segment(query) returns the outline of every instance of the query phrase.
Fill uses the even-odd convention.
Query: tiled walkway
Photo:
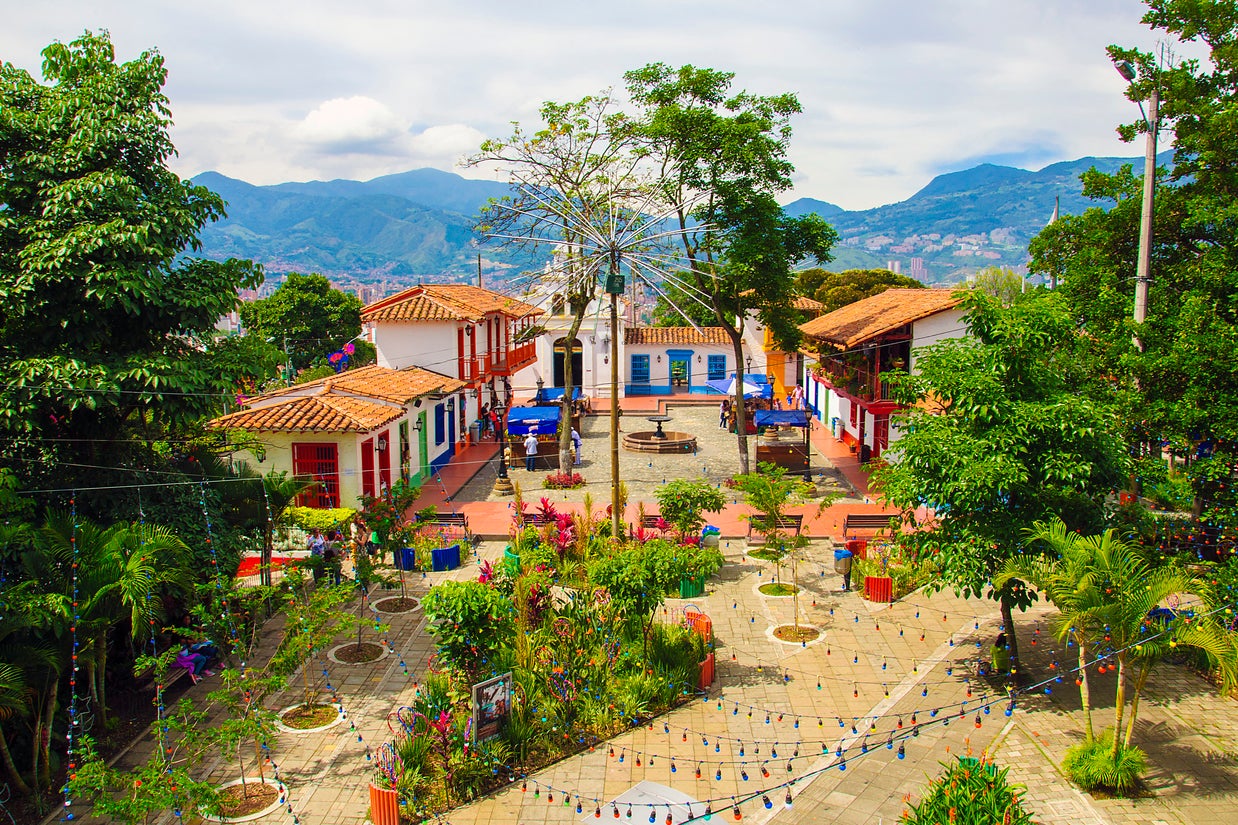
[[[662,783],[701,800],[716,799],[714,821],[731,821],[730,798],[740,802],[743,821],[761,823],[893,823],[943,759],[988,753],[1027,786],[1027,804],[1042,823],[1224,823],[1238,821],[1238,706],[1182,667],[1165,665],[1149,681],[1135,738],[1150,751],[1152,798],[1135,801],[1094,799],[1071,788],[1055,767],[1082,730],[1077,694],[1069,678],[1040,685],[1007,718],[1002,686],[977,675],[976,662],[998,631],[993,603],[917,593],[888,608],[839,591],[827,540],[815,541],[801,570],[800,621],[824,630],[823,640],[804,646],[783,644],[767,635],[772,627],[794,621],[792,600],[763,597],[755,588],[770,577],[769,565],[744,556],[738,517],[724,528],[728,564],[694,605],[712,617],[717,640],[718,680],[703,701],[695,699],[664,717],[533,775],[527,793],[517,786],[449,813],[438,821],[456,825],[592,821],[595,804],[613,822],[607,802],[642,779]],[[421,611],[387,617],[396,654],[366,666],[328,665],[328,677],[343,697],[348,723],[317,734],[280,734],[271,745],[292,806],[266,816],[262,824],[359,825],[367,819],[367,782],[374,766],[365,756],[389,737],[387,715],[410,700],[432,650]],[[1046,607],[1016,617],[1020,642],[1032,679],[1052,679],[1056,673]],[[456,502],[481,533],[505,535],[510,512],[502,503]],[[457,571],[409,577],[414,597],[445,578],[471,578],[481,558],[498,559],[503,542],[494,540]],[[1093,689],[1098,730],[1112,713],[1113,676],[1098,676]],[[813,440],[845,474],[855,473],[826,431]],[[444,474],[443,505],[467,479],[464,471]],[[236,769],[220,762],[209,769],[211,779],[233,779]],[[670,600],[661,618],[671,622],[686,603]],[[141,756],[150,745],[141,741],[121,763]],[[270,704],[282,706],[297,700],[292,689]],[[199,697],[213,687],[209,680],[188,690]],[[625,818],[624,822],[648,822],[648,810]],[[845,771],[835,755],[841,746],[846,754]],[[782,805],[789,786],[794,805]]]

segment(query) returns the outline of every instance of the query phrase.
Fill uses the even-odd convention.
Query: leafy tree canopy
[[[796,278],[796,292],[811,297],[825,305],[825,313],[893,288],[923,288],[924,284],[915,279],[882,269],[865,269],[847,270],[837,273],[818,268],[810,268],[798,272]]]
[[[295,370],[303,369],[317,362],[325,362],[325,358],[361,333],[360,312],[363,304],[355,295],[335,289],[326,277],[318,274],[305,275],[291,273],[270,297],[240,305],[240,318],[250,334],[283,347],[286,343],[288,357]]]
[[[918,374],[891,378],[898,401],[910,405],[897,422],[903,435],[891,448],[894,460],[874,477],[885,498],[915,523],[917,507],[934,511],[929,528],[902,537],[921,553],[935,556],[941,572],[940,584],[969,595],[980,596],[1001,564],[1019,550],[1026,530],[1057,515],[1075,528],[1093,529],[1101,523],[1103,497],[1121,482],[1126,463],[1123,439],[1112,411],[1078,394],[1082,378],[1074,352],[1077,335],[1061,294],[1038,290],[1010,308],[983,292],[971,290],[962,304],[972,337],[942,341],[918,352]],[[998,591],[1008,631],[1011,605],[1026,605],[1026,592],[1017,581]]]
[[[43,50],[43,84],[10,63],[0,68],[0,290],[6,309],[0,322],[3,380],[0,390],[0,425],[12,431],[68,437],[115,433],[118,425],[140,414],[166,422],[185,422],[212,411],[252,370],[216,360],[214,323],[236,305],[237,288],[258,286],[262,271],[249,261],[209,261],[192,257],[203,225],[224,216],[223,202],[213,192],[181,180],[168,169],[170,112],[162,87],[167,77],[162,56],[150,50],[129,63],[117,64],[109,36],[87,32],[70,44],[55,43]]]
[[[1131,320],[1138,245],[1142,181],[1128,166],[1109,176],[1093,170],[1083,176],[1083,192],[1104,206],[1051,224],[1033,241],[1031,269],[1059,282],[1087,336],[1086,355],[1096,378],[1090,391],[1116,402],[1130,431],[1148,454],[1159,455],[1162,439],[1193,462],[1189,467],[1201,508],[1220,507],[1231,515],[1237,510],[1229,477],[1238,462],[1238,370],[1233,355],[1238,342],[1238,250],[1234,228],[1238,218],[1238,136],[1231,123],[1238,96],[1238,14],[1232,1],[1149,0],[1143,21],[1167,41],[1192,44],[1182,51],[1208,50],[1207,59],[1172,62],[1135,49],[1110,46],[1111,58],[1130,61],[1138,72],[1127,96],[1147,106],[1154,89],[1159,94],[1161,135],[1172,135],[1173,168],[1158,171],[1147,320],[1137,330]],[[1118,127],[1122,136],[1131,141],[1148,129],[1143,121]],[[1139,351],[1131,340],[1137,336],[1143,347]]]

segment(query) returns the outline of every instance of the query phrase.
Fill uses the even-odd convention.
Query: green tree
[[[1111,176],[1092,171],[1083,176],[1083,192],[1101,205],[1050,225],[1033,241],[1031,269],[1061,283],[1087,336],[1095,381],[1091,392],[1114,397],[1141,453],[1160,457],[1163,439],[1185,460],[1197,494],[1196,511],[1212,521],[1233,523],[1238,507],[1230,477],[1238,464],[1238,368],[1232,355],[1238,343],[1238,319],[1232,297],[1238,293],[1238,248],[1234,235],[1234,205],[1238,198],[1238,135],[1232,127],[1232,111],[1238,99],[1238,56],[1232,46],[1238,34],[1238,18],[1232,0],[1149,0],[1143,20],[1171,52],[1207,55],[1170,63],[1142,50],[1110,46],[1111,59],[1133,63],[1138,76],[1128,89],[1128,98],[1146,105],[1154,89],[1159,95],[1160,134],[1172,136],[1173,167],[1158,170],[1147,319],[1138,329],[1131,319],[1139,233],[1142,179],[1127,166]],[[1124,140],[1142,138],[1148,127],[1142,120],[1118,128]]]
[[[572,318],[564,338],[574,340],[592,301],[599,295],[599,278],[632,274],[632,257],[657,269],[657,254],[652,237],[662,229],[657,220],[641,212],[639,204],[651,205],[649,190],[658,170],[640,160],[628,120],[609,91],[568,103],[545,102],[540,110],[541,128],[531,133],[516,124],[509,138],[485,140],[479,153],[469,159],[469,165],[495,165],[508,175],[512,195],[492,201],[483,211],[478,226],[491,240],[519,248],[553,247],[555,257],[547,270],[535,276],[553,286]],[[569,422],[573,390],[578,381],[570,358],[564,360],[564,391],[561,402],[562,421]],[[570,427],[559,431],[560,467],[571,466]]]
[[[1004,306],[1009,306],[1022,298],[1025,293],[1026,285],[1023,277],[1013,270],[1005,267],[991,266],[980,270],[968,279],[968,286],[983,291],[997,300]]]
[[[655,490],[655,496],[659,503],[659,513],[662,519],[675,528],[681,542],[690,535],[695,533],[704,524],[702,512],[719,512],[726,506],[726,495],[719,489],[705,480],[674,479]]]
[[[247,260],[210,261],[193,257],[203,225],[224,216],[223,201],[210,191],[181,180],[166,167],[174,149],[168,135],[171,114],[162,87],[167,76],[162,57],[154,50],[117,65],[109,36],[87,32],[70,44],[54,43],[43,50],[43,85],[11,63],[0,65],[0,297],[7,308],[0,323],[0,425],[13,433],[62,439],[56,453],[69,463],[76,455],[89,464],[107,463],[89,439],[114,439],[124,424],[182,424],[217,410],[249,374],[249,366],[217,357],[214,323],[236,305],[238,289],[258,286],[262,271]],[[47,454],[28,446],[25,458],[47,462]]]
[[[422,607],[431,623],[431,630],[440,659],[449,666],[472,677],[489,670],[491,658],[511,639],[514,630],[513,615],[515,611],[510,600],[493,587],[477,581],[461,582],[448,581],[437,585],[425,596]]]
[[[1022,803],[1019,793],[1027,791],[1023,786],[1010,783],[1008,779],[1009,768],[998,768],[995,763],[960,757],[948,763],[941,763],[944,770],[929,783],[921,800],[902,812],[899,821],[903,825],[939,825],[947,822],[959,825],[1035,825]]]
[[[641,635],[643,656],[647,659],[650,627],[656,610],[663,603],[666,593],[678,585],[683,569],[676,559],[676,550],[670,542],[655,539],[642,543],[629,543],[617,553],[598,559],[590,571],[590,580],[605,588],[611,608],[625,622],[638,628]]]
[[[286,349],[287,358],[294,370],[301,370],[317,363],[326,364],[327,355],[340,349],[361,333],[360,314],[362,303],[355,295],[335,289],[326,277],[318,274],[305,275],[290,273],[270,297],[241,304],[239,310],[242,323],[250,335]]]
[[[713,306],[682,285],[685,280],[690,280],[685,273],[678,273],[673,280],[666,280],[658,287],[659,293],[656,299],[653,311],[653,325],[660,327],[675,327],[689,325],[701,327],[716,325],[716,317]]]
[[[902,510],[904,519],[918,529],[899,538],[922,557],[932,555],[941,573],[935,584],[971,596],[983,596],[988,583],[1006,561],[1020,551],[1026,529],[1057,516],[1076,529],[1095,529],[1101,524],[1103,497],[1121,480],[1126,464],[1123,440],[1112,412],[1078,394],[1079,368],[1074,354],[1076,331],[1060,295],[1041,290],[1008,309],[983,292],[971,290],[962,301],[970,337],[942,341],[918,352],[918,374],[892,378],[896,400],[909,406],[895,420],[903,436],[893,445],[891,463],[873,476],[885,500]],[[1004,629],[1011,644],[1012,669],[1019,674],[1018,650],[1011,609],[1025,609],[1031,596],[1019,580],[1013,579],[988,594],[999,601]],[[915,513],[926,506],[934,516],[922,524]]]
[[[813,298],[823,304],[827,313],[841,307],[883,292],[891,288],[923,288],[924,284],[915,279],[882,269],[867,269],[847,270],[837,273],[818,268],[808,268],[797,273],[796,289],[800,293]]]
[[[666,213],[677,226],[688,268],[681,286],[713,306],[714,324],[723,328],[731,341],[736,364],[744,363],[741,320],[752,310],[784,351],[795,352],[798,342],[798,316],[791,306],[794,289],[793,266],[806,259],[827,262],[837,233],[815,214],[793,219],[784,214],[775,197],[790,188],[793,166],[787,158],[791,116],[801,111],[799,102],[793,94],[763,96],[731,91],[734,74],[687,65],[677,69],[657,62],[624,74],[629,94],[640,112],[635,129],[647,152],[666,169],[660,181]],[[735,404],[738,411],[737,434],[741,472],[748,472],[749,462],[742,389],[737,381]]]

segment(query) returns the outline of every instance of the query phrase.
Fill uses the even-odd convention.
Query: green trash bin
[[[512,550],[509,544],[504,550],[503,557],[503,563],[510,575],[514,576],[519,574],[521,570],[521,564],[520,555]]]
[[[679,585],[679,597],[684,599],[697,597],[703,595],[704,585],[703,580],[696,577],[690,577],[686,578],[681,578]]]

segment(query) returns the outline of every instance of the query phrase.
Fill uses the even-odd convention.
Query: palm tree
[[[162,618],[162,593],[169,591],[184,591],[190,587],[189,548],[164,526],[118,523],[105,528],[80,518],[75,526],[69,513],[52,512],[37,535],[37,542],[56,563],[65,595],[72,593],[70,564],[77,563],[77,634],[86,671],[86,683],[101,720],[106,721],[106,673],[111,629],[128,621],[134,640],[148,639],[155,623]]]
[[[1153,666],[1173,647],[1193,647],[1202,651],[1218,665],[1224,683],[1228,686],[1238,682],[1238,652],[1215,618],[1207,601],[1208,589],[1204,581],[1177,568],[1154,566],[1140,546],[1121,540],[1113,529],[1089,538],[1069,531],[1059,519],[1050,524],[1037,524],[1029,534],[1029,541],[1047,547],[1049,555],[1018,557],[1010,561],[993,581],[996,588],[1016,577],[1031,583],[1060,611],[1059,639],[1074,638],[1079,645],[1080,685],[1089,742],[1093,738],[1087,682],[1088,644],[1103,657],[1112,656],[1117,663],[1115,714],[1112,751],[1114,757],[1131,742],[1141,694]],[[1170,621],[1158,621],[1154,612],[1175,597],[1195,597],[1206,606],[1197,614],[1170,614]],[[1138,668],[1130,696],[1130,717],[1126,718],[1127,691],[1131,664]],[[1104,651],[1095,650],[1102,642],[1106,647]]]
[[[272,471],[262,477],[262,490],[267,511],[262,530],[263,538],[260,571],[260,584],[271,587],[273,582],[271,568],[274,546],[274,538],[276,530],[284,525],[288,518],[298,496],[313,489],[319,483],[307,476],[291,476],[285,471]]]

